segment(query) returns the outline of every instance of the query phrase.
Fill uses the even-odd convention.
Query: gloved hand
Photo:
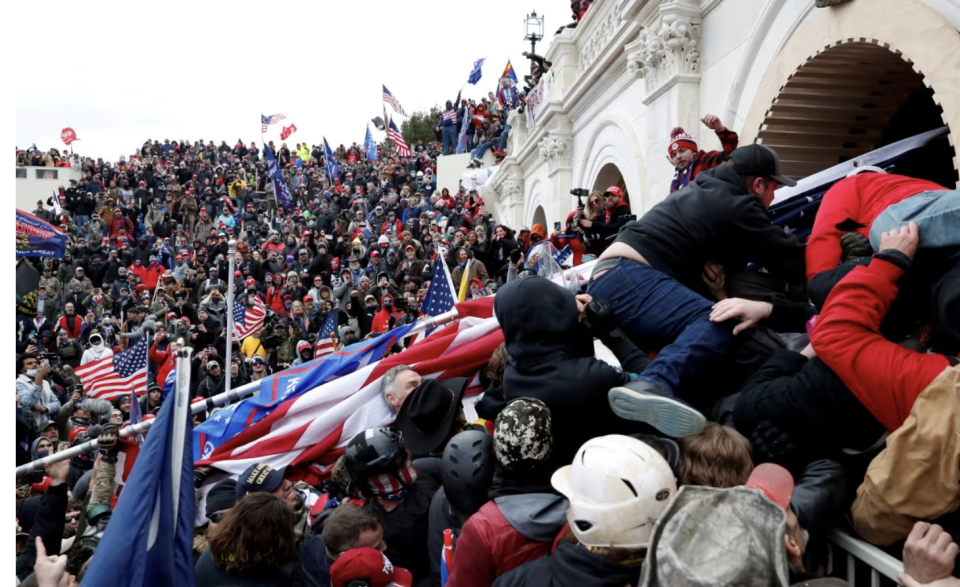
[[[753,431],[750,438],[754,451],[754,463],[770,462],[780,465],[791,471],[796,471],[795,467],[802,459],[801,446],[790,432],[785,431],[766,420],[760,422]]]
[[[619,330],[619,326],[612,308],[606,301],[600,298],[594,298],[591,302],[586,305],[586,319],[595,337],[602,338],[608,336]]]
[[[195,488],[200,488],[203,484],[209,474],[212,468],[208,466],[201,466],[195,468],[193,473],[194,479],[194,484]]]
[[[520,261],[522,254],[519,248],[513,250],[510,254],[510,262],[515,265]]]
[[[846,261],[852,258],[861,257],[870,257],[874,252],[868,239],[859,233],[855,232],[848,232],[841,236],[840,242],[842,250],[841,261]]]
[[[113,463],[117,463],[117,455],[119,451],[119,445],[118,441],[119,429],[117,425],[113,424],[108,424],[104,426],[103,430],[97,438],[99,451],[104,462]]]

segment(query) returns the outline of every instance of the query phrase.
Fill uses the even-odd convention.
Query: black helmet
[[[468,430],[455,435],[448,443],[442,455],[442,483],[446,496],[452,507],[464,516],[469,517],[488,501],[488,491],[492,481],[495,462],[492,437],[486,432],[478,430]]]
[[[392,472],[396,470],[396,461],[405,458],[406,453],[402,437],[399,433],[388,428],[373,428],[356,435],[348,444],[344,453],[344,465],[351,480],[356,481],[386,472]]]

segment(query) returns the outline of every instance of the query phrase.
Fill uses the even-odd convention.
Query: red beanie
[[[671,141],[668,146],[668,154],[671,155],[681,148],[686,148],[696,152],[698,149],[696,141],[681,127],[675,127],[671,133]]]

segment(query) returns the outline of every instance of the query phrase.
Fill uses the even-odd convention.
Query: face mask
[[[292,305],[292,303],[290,302],[286,302],[285,301],[284,306],[286,309],[290,309]]]
[[[31,378],[35,378],[38,374],[38,370],[36,369],[30,369],[26,371],[26,375]]]

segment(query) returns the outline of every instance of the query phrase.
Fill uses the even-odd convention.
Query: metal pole
[[[231,388],[232,348],[234,337],[234,320],[233,316],[234,300],[234,275],[236,262],[235,260],[237,244],[237,240],[233,239],[228,242],[228,290],[226,298],[227,330],[227,342],[225,352],[225,364],[223,368],[225,379],[224,385],[225,393],[229,393]]]
[[[204,412],[260,391],[260,381],[253,381],[236,389],[227,391],[202,401],[192,403],[191,408],[193,414]],[[20,477],[43,469],[43,464],[51,464],[98,449],[98,440],[93,440],[21,466],[16,469],[16,476]],[[458,311],[455,309],[437,316],[426,318],[418,323],[410,332],[408,336],[416,334],[425,330],[449,323],[460,318]],[[120,430],[119,436],[124,438],[147,431],[155,420],[148,420],[135,425],[125,427]]]

